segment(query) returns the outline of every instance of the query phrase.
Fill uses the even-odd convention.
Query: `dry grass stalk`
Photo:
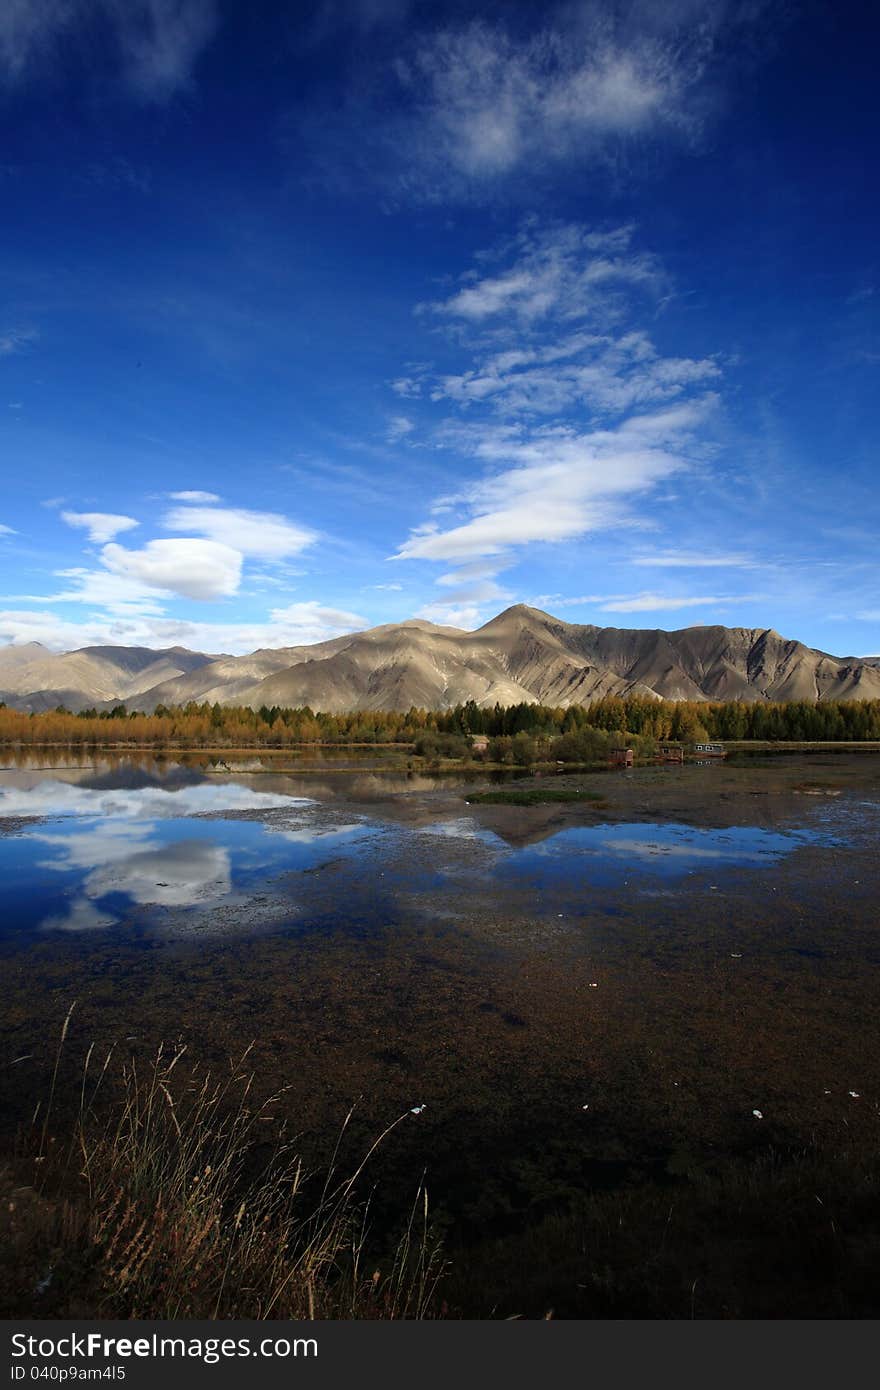
[[[131,1059],[122,1066],[119,1096],[108,1104],[106,1089],[112,1049],[93,1078],[94,1048],[87,1051],[79,1092],[79,1111],[63,1162],[52,1171],[68,1189],[74,1176],[80,1192],[71,1199],[87,1215],[77,1227],[92,1285],[100,1289],[98,1314],[149,1318],[356,1318],[422,1318],[430,1315],[443,1266],[438,1243],[431,1236],[427,1191],[421,1187],[387,1274],[366,1278],[363,1273],[367,1211],[356,1192],[369,1158],[409,1113],[397,1117],[370,1147],[352,1174],[338,1173],[339,1144],[352,1115],[347,1116],[332,1160],[321,1182],[308,1178],[282,1123],[270,1126],[284,1091],[256,1103],[253,1073],[246,1068],[251,1048],[221,1077],[185,1061],[186,1048],[160,1048],[144,1069]],[[45,1163],[56,1080],[72,1009],[65,1021],[38,1143],[42,1187],[48,1186],[50,1165]],[[267,1132],[275,1135],[264,1158]]]

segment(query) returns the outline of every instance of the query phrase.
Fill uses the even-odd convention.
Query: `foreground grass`
[[[365,1262],[368,1214],[357,1187],[369,1157],[406,1114],[394,1121],[347,1177],[336,1172],[335,1160],[322,1175],[308,1175],[275,1115],[280,1093],[256,1105],[245,1058],[220,1079],[186,1064],[184,1050],[160,1050],[142,1075],[132,1061],[124,1066],[115,1098],[98,1113],[98,1095],[107,1089],[110,1056],[97,1068],[91,1050],[83,1068],[79,1112],[69,1132],[53,1133],[50,1095],[45,1119],[38,1118],[15,1167],[0,1176],[4,1230],[0,1258],[0,1302],[4,1316],[183,1318],[422,1318],[433,1309],[442,1260],[431,1233],[426,1190],[421,1189],[402,1223],[403,1232],[381,1266]],[[31,1164],[32,1181],[20,1182]]]
[[[397,1222],[397,1233],[374,1238],[361,1188],[367,1161],[408,1113],[395,1120],[348,1173],[340,1173],[336,1154],[324,1171],[307,1175],[278,1116],[282,1093],[257,1104],[246,1058],[216,1078],[188,1062],[185,1051],[160,1049],[144,1069],[88,1054],[68,1120],[56,1121],[53,1107],[58,1061],[46,1100],[0,1178],[0,1315],[7,1317],[394,1319],[445,1315],[471,1317],[683,1318],[876,1317],[880,1312],[880,1159],[870,1133],[827,1147],[768,1144],[739,1155],[673,1153],[649,1173],[636,1165],[606,1188],[570,1182],[565,1199],[540,1202],[534,1194],[501,1225],[480,1221],[458,1247],[450,1230],[445,1261],[435,1238],[424,1188]]]

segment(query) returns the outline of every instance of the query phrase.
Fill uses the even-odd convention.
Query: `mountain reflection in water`
[[[710,869],[713,874],[739,867],[768,868],[807,843],[834,843],[825,832],[800,828],[773,831],[756,827],[699,828],[671,822],[555,826],[517,822],[516,841],[484,825],[476,814],[432,815],[432,802],[423,802],[418,822],[390,809],[294,795],[300,780],[272,775],[257,787],[188,768],[108,765],[72,767],[66,776],[36,768],[6,768],[0,783],[0,868],[4,885],[3,932],[89,932],[119,925],[174,934],[220,930],[239,934],[319,920],[329,929],[360,930],[367,922],[386,927],[415,903],[430,912],[440,896],[465,893],[470,907],[498,892],[529,889],[529,911],[550,912],[561,895],[588,904],[590,887],[618,886],[627,893],[642,880],[678,880]]]
[[[675,823],[627,823],[569,827],[554,833],[542,843],[518,849],[499,866],[498,878],[524,880],[539,886],[582,880],[602,885],[626,880],[633,875],[654,875],[669,879],[711,868],[750,867],[770,867],[795,850],[810,843],[835,843],[825,832],[801,828],[779,832],[756,827],[701,828]]]

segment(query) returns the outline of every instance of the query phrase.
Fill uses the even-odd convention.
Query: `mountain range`
[[[697,625],[674,631],[611,628],[567,623],[537,609],[516,604],[473,632],[440,626],[418,619],[374,628],[309,646],[257,650],[244,656],[212,655],[176,647],[160,650],[140,647],[94,646],[58,654],[37,643],[0,648],[0,700],[23,710],[109,708],[121,702],[142,711],[194,701],[247,706],[305,706],[330,712],[377,709],[442,708],[472,699],[482,706],[536,701],[557,706],[588,702],[605,695],[639,694],[673,700],[839,700],[880,698],[880,658],[835,657],[769,630]]]

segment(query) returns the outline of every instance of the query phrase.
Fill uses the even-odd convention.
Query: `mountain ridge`
[[[241,656],[205,654],[182,648],[91,646],[56,654],[36,643],[0,648],[0,699],[21,709],[40,710],[63,704],[74,710],[126,702],[144,711],[195,701],[245,706],[304,705],[330,712],[374,709],[443,708],[472,699],[482,705],[534,702],[564,706],[612,695],[636,694],[672,700],[827,700],[880,698],[880,669],[875,658],[839,657],[785,637],[772,628],[732,628],[707,624],[674,630],[622,628],[570,623],[537,609],[517,603],[473,631],[440,626],[421,619],[382,625],[310,645],[259,649]]]

